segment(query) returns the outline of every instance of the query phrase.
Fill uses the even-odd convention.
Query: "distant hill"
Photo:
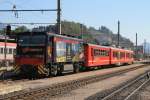
[[[110,46],[115,45],[119,44],[118,43],[117,39],[118,41],[118,35],[113,33],[113,32],[106,27],[104,26],[100,26],[102,27],[98,29],[100,30],[97,30],[93,28],[89,28],[90,35],[91,33],[92,35],[99,43],[99,44],[104,45],[112,45]],[[120,36],[120,46],[126,48],[133,48],[133,44],[134,46],[133,42],[132,42],[127,38]]]
[[[89,29],[86,25],[82,25],[81,23],[72,22],[68,21],[64,20],[66,21],[62,21],[62,34],[65,35],[70,35],[76,37],[76,38],[80,38],[85,39],[83,40],[89,43],[92,43],[97,44],[109,46],[117,45],[117,34],[114,34],[111,30],[104,26],[101,26],[98,30],[92,27],[89,27]],[[56,33],[56,25],[51,25],[47,26],[40,26],[32,29],[32,31],[47,31],[51,32]],[[128,38],[120,36],[120,46],[126,48],[132,48],[133,50],[133,42],[131,42]],[[28,30],[25,26],[21,26],[23,27],[18,28],[15,30],[13,31],[19,32],[23,31]]]

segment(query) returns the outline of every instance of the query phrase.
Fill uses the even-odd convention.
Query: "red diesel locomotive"
[[[68,64],[73,65],[73,71],[78,73],[80,69],[91,68],[93,68],[105,65],[111,65],[113,64],[118,65],[125,64],[129,64],[133,62],[133,51],[103,46],[85,43],[84,44],[83,40],[65,36],[50,33],[42,32],[25,32],[27,33],[22,33],[18,35],[17,42],[17,49],[15,60],[15,71],[24,75],[35,75],[33,76],[40,75],[45,75],[49,76],[50,75],[54,75],[54,76],[62,74],[64,70],[65,65]]]

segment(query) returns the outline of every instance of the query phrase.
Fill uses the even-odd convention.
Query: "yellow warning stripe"
[[[19,73],[20,71],[21,70],[17,70],[16,73]]]
[[[42,67],[41,69],[39,65],[38,67],[38,71],[41,75],[43,73],[42,71]]]
[[[14,71],[15,73],[19,73],[20,71],[20,69],[19,71],[20,67],[16,65],[14,67]]]
[[[39,65],[38,68],[38,72],[41,74],[45,74],[44,70],[42,65]]]

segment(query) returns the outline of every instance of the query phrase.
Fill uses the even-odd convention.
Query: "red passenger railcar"
[[[125,64],[129,64],[133,63],[133,51],[129,50],[122,49],[116,48],[111,48],[111,64],[120,65]]]
[[[134,52],[129,50],[126,50],[125,57],[125,63],[130,64],[132,64],[134,60],[133,56]]]
[[[115,48],[103,46],[91,44],[86,44],[84,45],[85,61],[84,66],[87,67],[92,68],[90,67],[94,68],[92,67],[98,67],[104,65],[118,65],[129,64],[133,63],[133,51],[129,50],[122,49],[118,48]]]
[[[111,56],[110,54],[111,60],[111,64],[120,65],[124,64],[125,62],[126,56],[125,58],[126,50],[117,48],[111,48]]]
[[[95,67],[103,65],[109,65],[110,63],[110,48],[108,47],[97,45],[91,44],[87,44],[83,47],[85,47],[85,65],[83,66],[90,67]]]

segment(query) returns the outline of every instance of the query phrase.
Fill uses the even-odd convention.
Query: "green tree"
[[[15,33],[26,32],[30,30],[25,26],[19,26],[21,27],[17,27],[14,31]]]

